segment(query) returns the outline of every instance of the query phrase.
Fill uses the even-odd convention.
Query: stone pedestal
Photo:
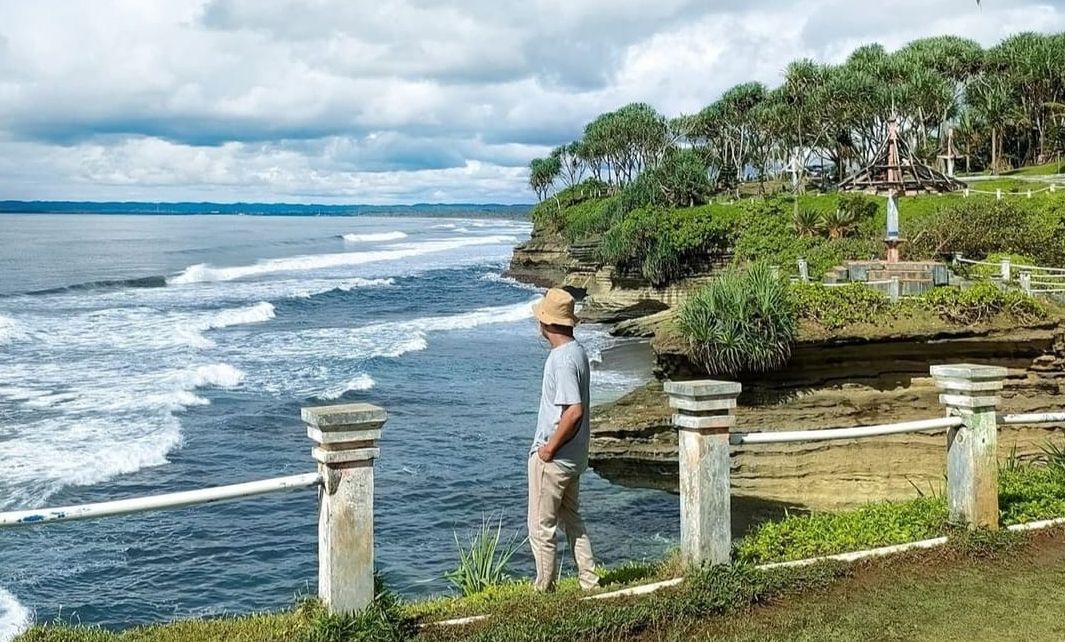
[[[890,264],[899,263],[900,259],[900,247],[906,240],[899,238],[888,238],[884,240],[886,248],[886,255],[885,262]]]
[[[950,519],[973,528],[997,529],[999,520],[997,442],[997,409],[999,402],[998,392],[1002,389],[1007,370],[1003,367],[966,364],[931,366],[931,374],[941,392],[940,400],[946,407],[948,415],[962,418],[965,424],[948,432],[947,475],[947,495]]]
[[[316,444],[312,452],[323,480],[320,496],[319,535],[319,596],[332,612],[349,613],[365,609],[374,599],[374,548],[373,505],[374,487],[373,464],[379,454],[378,443],[387,414],[383,409],[367,404],[342,405],[302,408],[302,419],[307,425],[307,434]]]
[[[685,382],[668,382],[663,386],[670,399],[670,405],[677,411],[672,420],[679,432],[679,484],[681,507],[681,542],[682,554],[686,562],[695,565],[729,563],[731,550],[730,457],[729,432],[735,425],[736,400],[741,390],[740,383],[705,380]]]

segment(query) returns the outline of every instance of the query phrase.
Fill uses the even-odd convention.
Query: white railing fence
[[[1013,263],[1009,257],[1003,258],[999,261],[982,261],[967,259],[960,253],[956,252],[953,256],[954,264],[959,265],[975,265],[996,268],[990,277],[1008,286],[1015,282],[1026,294],[1052,294],[1065,293],[1065,268],[1021,264]]]
[[[301,409],[308,436],[316,443],[311,454],[319,467],[317,472],[189,491],[74,506],[23,510],[0,513],[0,527],[31,527],[66,521],[90,519],[196,506],[312,487],[319,488],[318,556],[319,560],[318,590],[320,599],[334,612],[353,612],[365,608],[373,600],[373,465],[379,454],[377,445],[387,414],[383,409],[367,404],[350,404]]]
[[[905,433],[946,430],[947,496],[951,520],[975,527],[998,528],[997,463],[997,427],[1004,425],[1065,422],[1065,412],[1001,415],[996,412],[1007,369],[1001,367],[963,364],[931,367],[947,416],[917,421],[847,428],[762,432],[736,432],[736,409],[740,383],[711,380],[664,383],[678,432],[681,547],[684,558],[692,564],[729,563],[731,550],[730,470],[731,446],[866,438]],[[353,612],[364,608],[373,601],[374,537],[373,500],[374,488],[373,465],[379,454],[378,443],[387,416],[384,410],[366,403],[301,409],[319,472],[213,488],[93,504],[0,513],[0,527],[35,527],[51,523],[193,506],[315,486],[319,489],[319,596],[333,612]]]
[[[679,457],[682,554],[689,563],[728,564],[731,550],[730,501],[730,446],[870,438],[894,434],[946,430],[947,498],[951,521],[970,526],[997,529],[999,519],[997,478],[998,426],[1043,423],[1065,423],[1065,412],[1051,413],[999,415],[997,409],[1007,370],[996,366],[961,364],[931,366],[931,373],[941,393],[939,398],[945,409],[946,417],[899,423],[834,429],[758,432],[737,432],[735,411],[741,388],[739,383],[710,380],[665,383],[665,390],[675,411],[673,422],[679,434]]]

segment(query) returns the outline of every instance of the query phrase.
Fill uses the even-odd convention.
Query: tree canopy
[[[953,35],[918,39],[893,52],[876,43],[858,47],[841,65],[823,64],[806,58],[786,65],[780,85],[771,89],[757,82],[742,83],[724,91],[720,98],[695,113],[668,118],[646,103],[633,103],[597,117],[585,126],[582,136],[530,164],[530,185],[542,201],[553,188],[568,187],[588,176],[618,192],[647,172],[655,193],[675,192],[682,183],[695,186],[665,200],[696,201],[708,190],[691,172],[701,171],[711,189],[727,189],[744,180],[788,177],[799,190],[810,167],[824,165],[836,180],[871,161],[886,139],[888,119],[895,117],[910,148],[920,160],[933,165],[947,150],[947,140],[953,130],[954,151],[963,155],[965,168],[980,170],[1046,162],[1065,155],[1065,34],[1024,33],[1015,34],[986,50],[974,41]],[[677,150],[691,152],[677,158]]]

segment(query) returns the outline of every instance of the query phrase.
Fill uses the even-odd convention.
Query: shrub
[[[1004,525],[1047,519],[1065,516],[1065,471],[1055,466],[1028,464],[1011,469],[999,470],[999,496],[1001,520]]]
[[[862,283],[854,283],[831,287],[818,283],[796,283],[792,286],[795,297],[797,314],[800,318],[809,319],[828,329],[837,329],[854,323],[874,321],[890,308],[891,302],[887,295]]]
[[[804,207],[795,211],[793,221],[794,230],[800,236],[806,237],[818,235],[821,229],[822,217],[822,213],[816,210]]]
[[[1058,266],[1065,265],[1065,206],[1056,201],[1043,201],[1032,203],[975,199],[969,199],[943,208],[915,225],[912,231],[909,253],[915,256],[931,257],[944,256],[953,252],[961,252],[968,258],[981,258],[993,253],[1018,254],[1032,257],[1039,265]]]
[[[734,218],[723,212],[711,212],[710,207],[704,207],[675,210],[648,209],[643,208],[632,211],[607,231],[600,244],[600,255],[603,260],[622,268],[636,269],[655,286],[662,286],[684,275],[693,259],[727,248],[731,242]]]
[[[1047,318],[1049,312],[1042,303],[1018,290],[1004,289],[992,282],[979,282],[968,288],[946,287],[935,288],[922,295],[922,302],[947,322],[963,325],[968,325],[988,322],[1000,314],[1004,314],[1019,322],[1026,323]]]
[[[741,264],[761,260],[781,266],[790,273],[794,273],[797,260],[802,257],[807,260],[811,276],[816,279],[830,269],[849,259],[868,259],[878,255],[882,247],[875,233],[867,232],[865,228],[868,223],[861,225],[860,233],[846,238],[826,239],[817,233],[804,235],[797,233],[797,221],[788,203],[780,198],[762,202],[746,202],[736,208],[739,212],[736,224],[736,238],[734,248],[734,263]],[[810,207],[799,210],[801,217],[821,217],[821,211]]]
[[[762,523],[737,543],[735,553],[738,560],[754,563],[794,560],[872,548],[941,536],[947,521],[947,508],[944,500],[933,497],[921,497],[909,501],[872,503],[849,511],[792,516],[786,516],[783,520]]]
[[[531,212],[531,217],[536,229],[555,234],[563,234],[567,226],[566,214],[567,210],[588,202],[598,202],[609,194],[609,186],[605,183],[592,179],[588,179],[578,184],[565,188],[538,204]]]
[[[757,263],[744,272],[732,270],[718,277],[683,305],[679,314],[680,329],[689,341],[694,357],[708,374],[732,374],[770,370],[781,366],[789,360],[797,331],[794,304],[788,284],[774,275],[765,263]]]
[[[465,595],[470,595],[482,592],[490,587],[504,583],[509,579],[507,568],[512,557],[525,540],[519,541],[516,534],[506,543],[502,542],[502,515],[493,527],[491,517],[483,517],[481,527],[470,536],[465,547],[455,533],[455,541],[460,560],[457,567],[445,576],[448,581]]]

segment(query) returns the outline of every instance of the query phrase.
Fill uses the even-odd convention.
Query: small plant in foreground
[[[516,533],[508,542],[502,542],[502,514],[494,523],[490,516],[483,517],[480,528],[468,537],[467,543],[463,545],[459,540],[459,535],[455,533],[455,542],[459,557],[459,565],[444,577],[464,595],[470,595],[482,592],[492,586],[504,583],[509,579],[508,566],[511,559],[518,549],[525,543],[524,539],[519,541]]]

